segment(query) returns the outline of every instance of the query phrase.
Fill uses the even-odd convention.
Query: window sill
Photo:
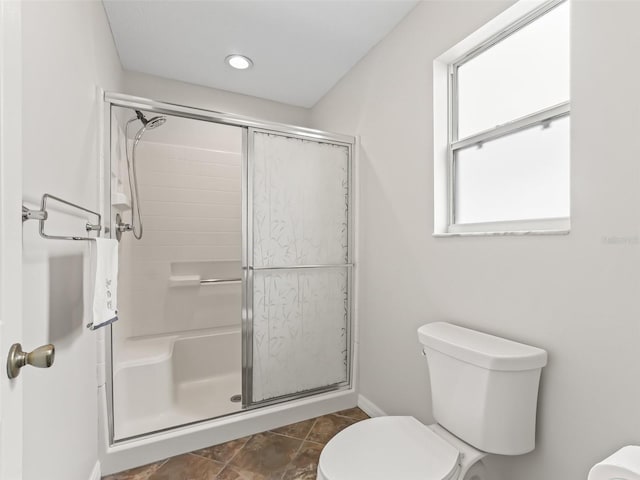
[[[545,219],[514,221],[495,222],[468,224],[453,224],[448,227],[448,231],[440,232],[434,232],[433,237],[440,237],[471,236],[513,236],[536,235],[568,235],[570,232],[570,218],[553,218],[551,219]]]
[[[444,237],[464,237],[487,236],[526,236],[533,235],[531,236],[552,235],[566,235],[570,234],[570,229],[564,229],[562,230],[530,230],[508,231],[488,231],[466,232],[457,232],[433,233],[432,236],[437,238]]]

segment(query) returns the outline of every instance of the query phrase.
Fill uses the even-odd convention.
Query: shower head
[[[147,129],[153,129],[162,126],[167,120],[165,116],[159,116],[153,117],[148,120],[140,110],[136,110],[136,114],[138,119],[142,122],[143,126]]]
[[[147,124],[147,129],[151,129],[159,127],[163,125],[166,121],[167,120],[165,116],[157,116],[150,119]]]

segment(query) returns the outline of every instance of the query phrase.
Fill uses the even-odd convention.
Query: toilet
[[[430,371],[434,424],[428,426],[409,416],[389,416],[368,419],[346,428],[331,439],[320,454],[316,480],[489,480],[483,460],[488,454],[519,455],[535,449],[535,429],[538,387],[541,370],[547,363],[547,354],[544,350],[444,322],[436,322],[419,327],[418,334]]]
[[[634,445],[629,445],[623,447],[593,467],[588,474],[588,480],[640,480],[640,446]]]

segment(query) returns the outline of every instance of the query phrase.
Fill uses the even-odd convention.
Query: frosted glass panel
[[[570,37],[569,2],[566,2],[462,65],[458,68],[459,139],[465,137],[569,100],[570,58]]]
[[[268,133],[252,132],[253,146],[248,164],[251,178],[253,242],[252,265],[252,378],[249,404],[327,387],[348,381],[349,275],[348,229],[349,211],[349,149],[344,146]]]
[[[569,217],[569,169],[570,163],[569,130],[570,120],[568,116],[552,122],[549,128],[538,126],[486,143],[480,148],[474,146],[458,151],[455,160],[456,196],[455,224],[534,219],[557,218]]]
[[[348,273],[346,268],[280,270],[272,271],[256,271],[254,276],[253,333],[253,401],[259,401],[347,381],[347,336],[348,306],[347,291]]]
[[[253,227],[254,247],[253,260],[255,266],[281,266],[315,264],[338,264],[347,262],[348,234],[347,230],[348,208],[348,147],[341,146],[264,133],[254,133],[253,169]]]

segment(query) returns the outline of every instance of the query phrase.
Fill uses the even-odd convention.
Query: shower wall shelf
[[[171,275],[169,278],[169,283],[170,287],[188,287],[199,286],[201,278],[199,275]]]
[[[111,202],[112,207],[120,212],[123,212],[131,210],[131,204],[128,196],[124,193],[116,191],[112,193],[112,204]]]
[[[51,199],[95,216],[97,219],[97,223],[86,223],[85,228],[87,232],[95,231],[99,232],[102,230],[101,215],[98,213],[58,197],[47,193],[42,196],[40,210],[32,210],[22,205],[22,221],[33,220],[39,221],[39,230],[40,236],[46,239],[73,240],[94,240],[94,237],[84,236],[72,236],[50,235],[45,232],[45,223],[49,216],[47,209],[47,201]]]

